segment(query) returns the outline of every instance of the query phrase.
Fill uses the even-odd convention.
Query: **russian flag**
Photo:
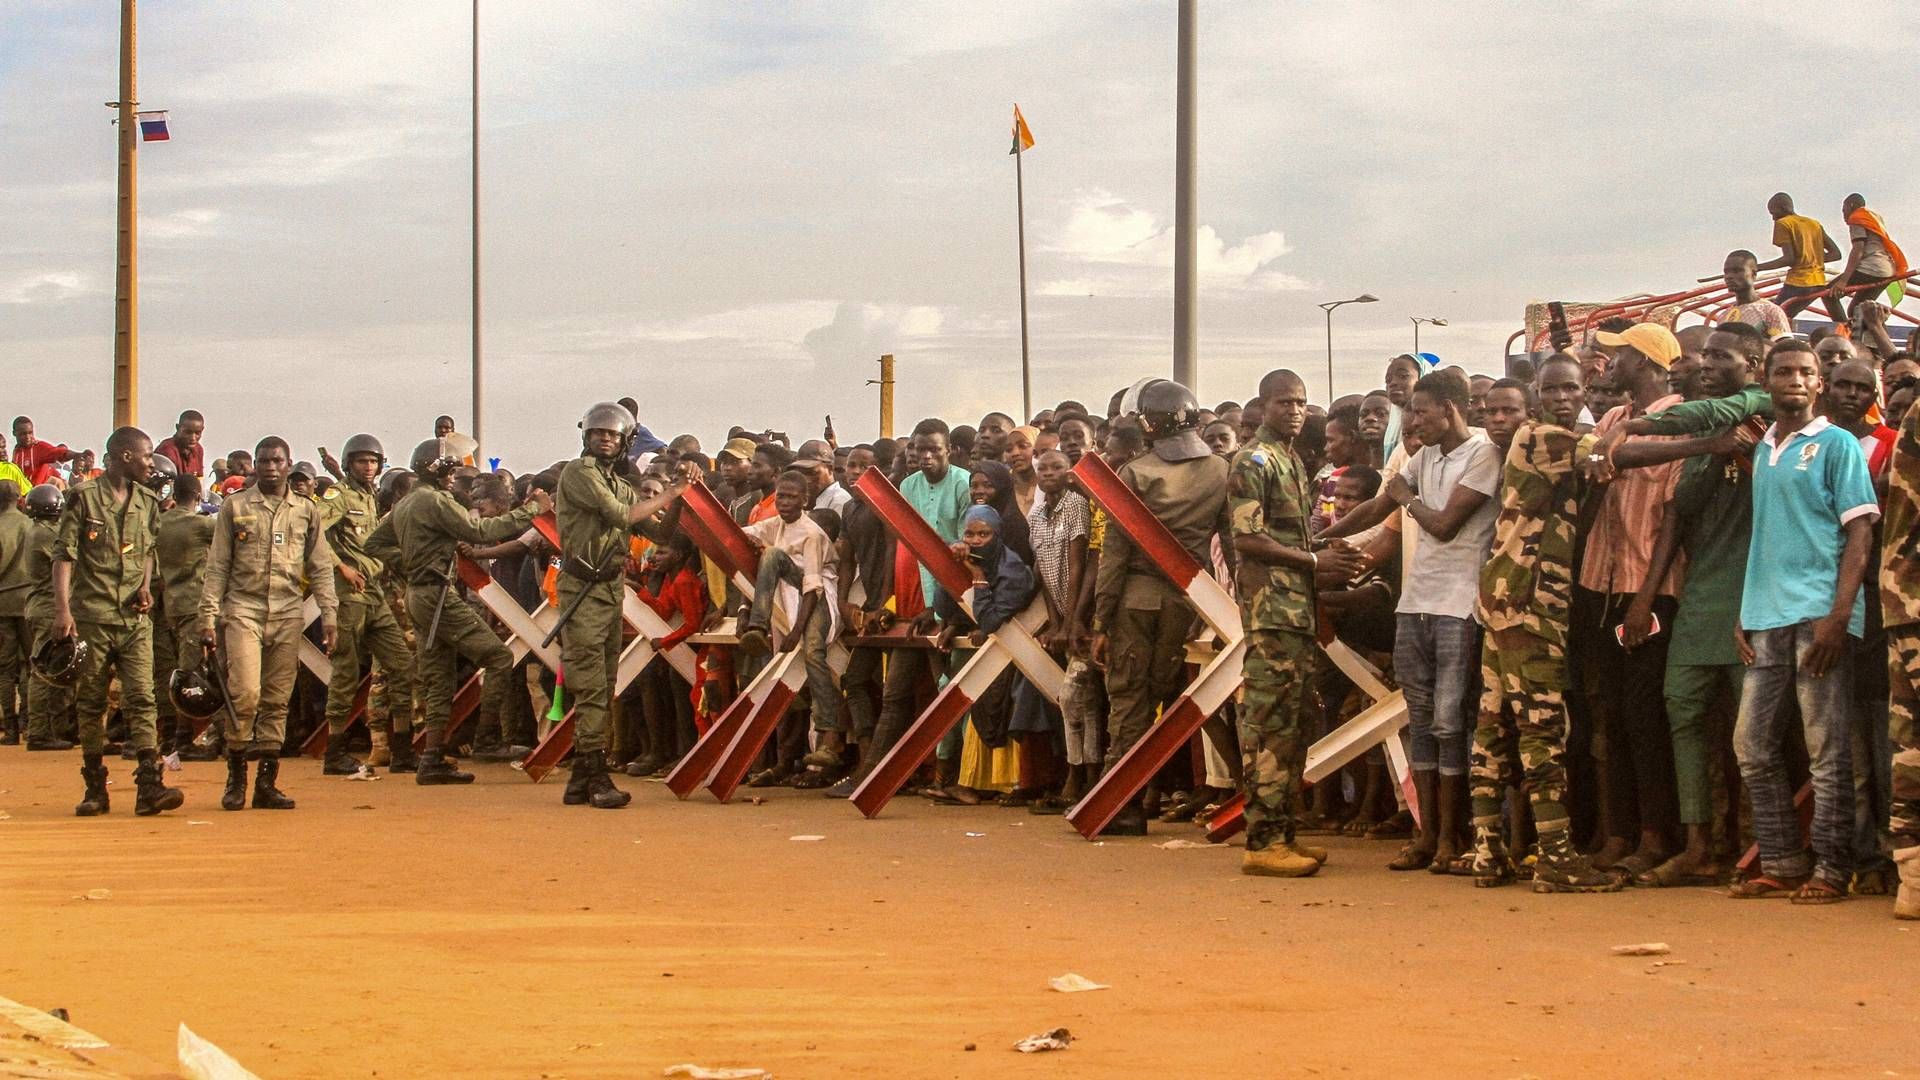
[[[167,111],[136,112],[143,141],[168,141],[170,137],[168,126]]]

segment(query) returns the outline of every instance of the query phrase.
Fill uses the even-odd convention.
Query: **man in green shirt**
[[[1661,580],[1680,552],[1685,551],[1687,569],[1672,632],[1664,690],[1672,739],[1680,820],[1687,837],[1683,850],[1635,879],[1642,886],[1719,885],[1726,873],[1712,851],[1711,745],[1707,729],[1716,703],[1737,702],[1745,670],[1734,648],[1734,630],[1739,617],[1751,530],[1750,476],[1743,464],[1765,418],[1772,416],[1771,400],[1763,386],[1753,382],[1768,343],[1763,331],[1746,323],[1732,322],[1718,325],[1703,351],[1703,375],[1713,398],[1684,404],[1629,421],[1614,431],[1634,435],[1688,436],[1675,442],[1624,442],[1610,435],[1599,451],[1618,467],[1631,468],[1685,459],[1670,514],[1664,517],[1650,560],[1649,582]],[[1651,635],[1652,593],[1644,586],[1629,606],[1621,633],[1629,649]],[[1730,730],[1718,738],[1730,745]]]
[[[451,715],[457,660],[462,656],[485,670],[485,692],[496,704],[511,687],[512,653],[456,592],[453,561],[459,545],[501,541],[522,532],[537,514],[551,510],[552,499],[535,487],[530,502],[503,516],[475,519],[448,490],[461,461],[441,437],[423,441],[413,451],[410,465],[420,482],[377,526],[364,547],[370,557],[398,568],[408,585],[406,601],[409,616],[421,640],[416,671],[424,700],[424,741],[415,778],[419,785],[470,784],[474,775],[455,768],[443,755],[444,732]]]
[[[678,498],[687,481],[678,474],[662,494],[644,500],[627,478],[629,441],[638,423],[621,403],[603,402],[591,407],[581,421],[584,452],[561,471],[555,503],[562,555],[557,591],[561,613],[570,613],[560,631],[566,686],[574,708],[576,752],[563,803],[609,809],[627,806],[631,796],[612,784],[605,758],[608,741],[608,716],[623,640],[622,591],[631,533],[641,531],[656,542],[665,542],[678,516]],[[672,506],[667,521],[654,523],[654,515]]]
[[[15,480],[0,475],[0,745],[18,745],[21,740],[22,710],[31,655],[31,640],[25,615],[32,582],[27,573],[27,549],[35,524],[17,507],[24,492]]]
[[[52,484],[42,484],[30,489],[25,500],[25,514],[34,527],[25,540],[26,575],[31,584],[25,610],[31,652],[35,652],[49,639],[53,616],[52,565],[59,520],[66,501],[63,492]],[[54,752],[71,750],[75,744],[63,735],[74,726],[71,689],[36,677],[26,677],[23,684],[26,700],[25,748],[30,752]]]
[[[83,755],[84,795],[75,812],[79,817],[108,813],[107,771],[103,763],[108,683],[117,674],[120,685],[120,709],[128,724],[136,758],[136,815],[148,816],[180,807],[185,795],[162,784],[157,752],[157,720],[152,669],[151,582],[160,503],[159,495],[143,485],[153,470],[151,439],[137,428],[122,427],[107,440],[103,475],[71,491],[61,518],[52,563],[53,611],[50,639],[58,641],[76,637],[88,647],[76,687],[76,708]]]
[[[201,479],[185,472],[174,479],[174,505],[162,512],[157,540],[157,572],[162,585],[163,610],[176,650],[171,664],[163,664],[156,650],[156,677],[172,678],[170,668],[189,666],[182,663],[198,653],[181,654],[181,646],[191,649],[198,638],[198,603],[203,589],[206,560],[212,544],[215,518],[200,509]],[[181,760],[215,760],[223,755],[222,725],[212,725],[215,733],[208,747],[197,747],[191,719],[177,715],[171,741]]]

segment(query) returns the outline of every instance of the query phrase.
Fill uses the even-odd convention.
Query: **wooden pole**
[[[481,220],[479,182],[479,45],[479,0],[473,0],[471,31],[471,322],[471,434],[475,441],[474,459],[476,465],[484,465],[482,341],[481,332]]]
[[[1195,40],[1196,0],[1179,0],[1177,7],[1176,137],[1173,378],[1199,396],[1201,391],[1197,347],[1196,105]]]
[[[881,438],[894,438],[894,370],[895,362],[893,354],[883,354],[879,360],[881,370],[879,398],[879,432]]]
[[[1024,207],[1022,161],[1024,154],[1016,151],[1016,205],[1019,275],[1023,410],[1021,416],[1022,424],[1034,415],[1032,408],[1026,268],[1024,237]]]
[[[137,183],[136,142],[139,132],[136,111],[136,69],[135,0],[121,0],[119,99],[117,103],[118,123],[118,187],[113,402],[113,427],[134,426],[138,420],[137,323]]]

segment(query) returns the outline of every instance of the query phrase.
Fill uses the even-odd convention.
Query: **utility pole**
[[[1016,203],[1020,304],[1021,343],[1022,348],[1021,363],[1023,405],[1022,422],[1032,416],[1027,287],[1024,235],[1024,203],[1022,161],[1024,155],[1016,150]]]
[[[879,438],[892,438],[894,431],[894,413],[895,359],[892,354],[885,354],[880,357],[881,378],[878,380],[879,390]]]
[[[471,433],[476,445],[474,459],[476,463],[484,462],[482,337],[481,332],[481,236],[479,130],[479,0],[472,0],[471,45],[471,345]]]
[[[1197,293],[1195,183],[1196,178],[1195,79],[1195,11],[1197,0],[1179,0],[1177,19],[1176,156],[1173,379],[1199,395],[1196,314]]]
[[[136,114],[136,0],[121,0],[119,98],[116,103],[118,116],[117,229],[113,399],[113,427],[134,426],[138,421],[137,297],[137,175],[136,146],[139,130]]]

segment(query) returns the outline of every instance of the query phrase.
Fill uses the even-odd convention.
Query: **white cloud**
[[[19,305],[51,304],[87,296],[97,291],[88,275],[78,271],[50,271],[16,279],[0,287],[0,304]]]
[[[1154,214],[1100,189],[1082,193],[1070,203],[1066,217],[1042,247],[1069,276],[1044,279],[1036,289],[1044,296],[1135,296],[1167,294],[1171,284],[1175,242],[1172,226],[1163,226]],[[1266,231],[1249,236],[1230,246],[1213,226],[1203,225],[1196,230],[1196,258],[1202,290],[1286,291],[1309,287],[1301,278],[1280,271],[1274,264],[1292,250],[1281,231]]]

